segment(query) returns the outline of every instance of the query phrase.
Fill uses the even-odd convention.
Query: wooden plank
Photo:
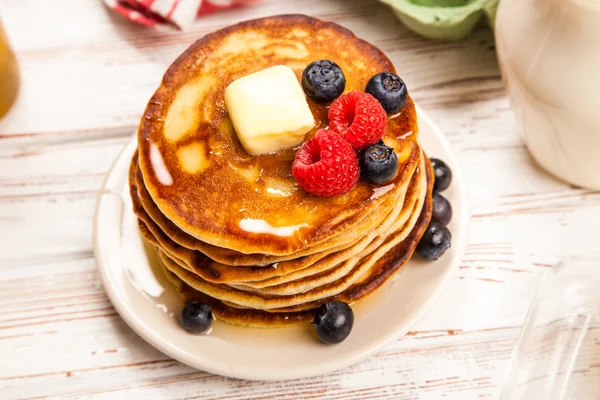
[[[351,399],[465,399],[498,398],[510,355],[536,284],[555,262],[569,255],[597,250],[597,239],[579,233],[599,231],[600,195],[550,178],[531,160],[520,138],[503,91],[490,32],[482,25],[469,40],[457,43],[429,41],[414,36],[398,23],[388,8],[373,1],[271,1],[254,8],[213,14],[185,32],[158,32],[137,27],[108,12],[100,1],[60,0],[2,0],[0,13],[20,62],[24,83],[16,108],[0,125],[0,386],[0,399],[62,398],[73,399]],[[243,19],[279,13],[308,11],[313,15],[338,21],[383,49],[395,63],[417,102],[437,121],[458,152],[469,182],[473,214],[468,250],[459,270],[436,305],[404,337],[362,363],[325,376],[279,383],[245,382],[198,372],[166,357],[139,338],[117,315],[101,288],[91,249],[91,226],[96,195],[107,170],[136,127],[145,104],[171,61],[194,40],[220,27]],[[585,350],[586,377],[596,380],[600,374],[598,352]]]
[[[3,123],[3,134],[18,134],[53,131],[75,130],[84,131],[91,126],[135,128],[146,102],[158,84],[164,70],[181,51],[196,39],[216,28],[235,20],[236,12],[216,14],[200,22],[189,31],[162,33],[141,29],[109,14],[99,1],[88,5],[76,0],[61,0],[52,3],[8,2],[1,5],[5,23],[21,65],[23,85],[17,105],[11,114]],[[408,82],[419,82],[411,87],[416,99],[424,105],[443,104],[448,101],[445,92],[458,86],[465,96],[474,95],[476,99],[501,96],[501,85],[493,51],[489,49],[490,33],[482,29],[469,41],[458,47],[417,38],[402,27],[385,7],[374,2],[355,1],[346,3],[313,1],[309,7],[300,2],[286,1],[285,12],[300,12],[310,10],[315,15],[338,21],[387,51]],[[243,12],[244,17],[250,18],[276,13],[282,9],[278,2],[273,2]],[[29,29],[33,23],[36,27],[36,35],[31,35]],[[30,15],[28,7],[36,7],[36,16]],[[456,59],[471,55],[466,61],[457,64]],[[41,17],[45,13],[52,13],[53,19]],[[479,89],[473,90],[475,85],[484,85]],[[71,15],[79,16],[74,22]],[[28,24],[19,24],[26,19]]]

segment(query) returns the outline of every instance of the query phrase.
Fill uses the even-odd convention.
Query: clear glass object
[[[536,161],[545,169],[556,176],[578,186],[600,190],[600,111],[600,0],[502,0],[499,5],[495,27],[497,51],[502,73],[514,113],[528,149]]]
[[[11,48],[7,37],[3,28],[2,22],[0,20],[0,119],[10,110],[17,96],[19,85],[19,73],[17,61],[14,53]]]
[[[500,400],[585,400],[600,399],[600,257],[577,257],[562,262],[550,271],[543,281],[535,297],[526,319],[512,359],[507,380]]]

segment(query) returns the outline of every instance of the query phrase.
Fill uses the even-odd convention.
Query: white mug
[[[516,118],[530,153],[543,168],[562,179],[575,185],[600,190],[600,0],[500,0],[496,23],[496,44],[502,73]]]

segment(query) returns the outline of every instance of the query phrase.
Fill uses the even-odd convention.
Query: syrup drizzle
[[[283,191],[284,190],[269,187],[269,188],[266,189],[267,192],[274,195],[278,195],[280,196],[287,197],[291,195],[291,193]]]
[[[373,193],[371,197],[370,196],[370,200],[373,200],[378,198],[391,190],[395,187],[395,184],[390,184],[388,185],[376,188],[373,189]]]
[[[150,142],[150,159],[153,170],[158,180],[161,184],[165,186],[169,186],[173,184],[173,179],[167,168],[165,164],[162,156],[158,148],[154,142]]]
[[[293,236],[296,231],[302,228],[311,226],[306,222],[301,224],[289,226],[274,227],[264,220],[258,219],[244,218],[238,224],[241,229],[248,232],[255,233],[263,233],[270,234],[275,236],[286,237]]]

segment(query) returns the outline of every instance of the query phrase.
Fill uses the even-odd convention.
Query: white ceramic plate
[[[178,325],[178,313],[182,306],[173,289],[157,268],[156,254],[144,244],[139,233],[128,192],[128,167],[138,141],[134,137],[118,158],[107,178],[99,198],[95,219],[95,253],[105,290],[119,314],[139,335],[159,350],[187,365],[213,373],[242,379],[271,380],[293,379],[327,373],[352,364],[370,355],[387,343],[401,336],[419,318],[438,296],[445,282],[458,265],[465,249],[469,218],[468,195],[460,166],[445,137],[422,110],[418,109],[421,142],[429,156],[443,159],[452,169],[454,177],[452,185],[444,194],[453,204],[454,216],[449,227],[453,237],[452,248],[437,262],[426,262],[415,259],[409,261],[396,276],[366,300],[354,306],[355,322],[351,335],[341,344],[330,346],[321,344],[315,337],[310,324],[278,329],[257,329],[234,327],[216,320],[209,335],[196,336],[187,333]]]

